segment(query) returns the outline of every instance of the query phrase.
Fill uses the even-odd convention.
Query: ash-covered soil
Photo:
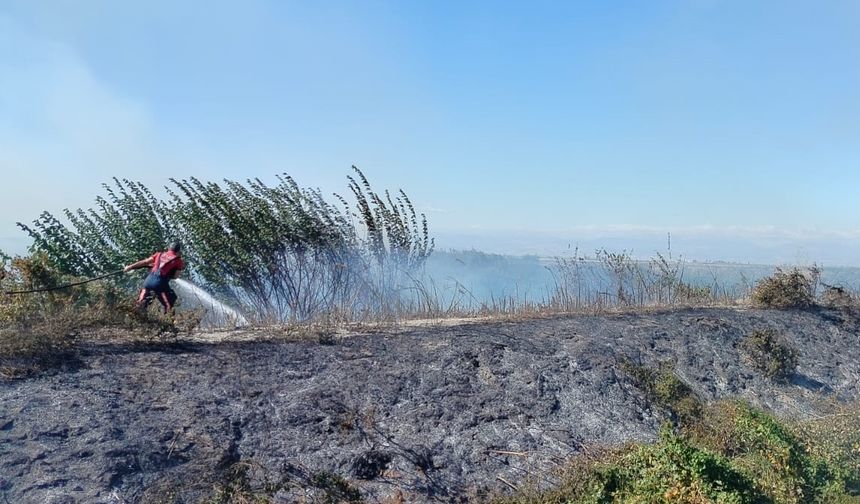
[[[672,359],[680,376],[707,401],[736,396],[789,417],[813,416],[823,399],[856,400],[860,397],[860,324],[856,317],[835,311],[786,312],[697,309],[661,313],[579,316],[511,322],[488,322],[353,335],[322,344],[317,341],[178,342],[168,345],[91,344],[82,349],[77,369],[24,380],[0,382],[0,503],[36,503],[196,502],[231,477],[256,489],[281,484],[275,501],[289,502],[349,497],[336,474],[371,503],[391,497],[408,501],[457,501],[505,491],[526,481],[552,483],[552,472],[568,457],[593,444],[653,439],[666,415],[651,405],[617,364],[624,359],[647,365]],[[800,350],[798,373],[787,383],[774,383],[754,371],[741,356],[738,343],[753,329],[774,328]]]

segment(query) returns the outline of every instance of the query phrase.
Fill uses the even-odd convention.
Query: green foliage
[[[778,336],[775,330],[768,329],[764,330],[755,330],[742,341],[741,349],[753,367],[764,374],[769,378],[777,380],[786,380],[794,374],[798,363],[798,351]]]
[[[362,172],[353,167],[358,177],[358,181],[352,177],[348,177],[350,183],[349,188],[356,198],[358,213],[368,234],[369,251],[380,264],[392,260],[397,263],[406,265],[409,270],[414,269],[422,264],[433,246],[425,216],[421,215],[420,223],[413,205],[404,191],[400,189],[394,200],[386,190],[384,199],[374,192],[370,184]]]
[[[50,292],[27,295],[4,296],[0,297],[0,327],[12,328],[29,326],[37,321],[44,320],[61,311],[73,311],[88,307],[104,311],[109,311],[115,308],[127,297],[124,291],[109,283],[79,286]],[[29,257],[12,259],[6,272],[3,287],[4,291],[21,290],[45,287],[53,287],[73,282],[79,278],[63,273],[56,268],[45,253],[35,253]]]
[[[662,428],[658,442],[646,445],[631,445],[615,450],[579,456],[572,461],[557,489],[527,489],[514,496],[498,500],[510,503],[569,503],[573,504],[622,503],[685,503],[689,504],[722,503],[801,504],[857,502],[860,477],[860,405],[852,405],[824,418],[795,424],[779,421],[772,416],[741,402],[728,401],[708,407],[698,420],[675,433],[669,426]]]
[[[421,266],[433,249],[425,216],[418,215],[406,194],[400,191],[396,197],[377,195],[361,171],[353,167],[358,178],[349,177],[349,188],[356,198],[355,213],[344,199],[336,195],[337,205],[327,202],[319,190],[303,189],[288,175],[281,175],[274,187],[255,179],[243,183],[227,180],[220,183],[172,179],[165,198],[157,197],[140,183],[118,178],[103,186],[106,195],[97,197],[95,208],[64,212],[66,223],[46,211],[30,226],[18,223],[33,239],[32,253],[43,254],[63,275],[90,276],[113,270],[152,254],[174,238],[182,239],[189,275],[205,288],[267,321],[306,319],[321,313],[354,312],[378,308],[378,303],[398,293],[398,272],[410,272]]]
[[[731,464],[727,458],[709,450],[693,446],[688,439],[673,433],[671,428],[665,427],[661,432],[659,443],[637,446],[610,464],[595,469],[595,483],[590,491],[581,497],[580,502],[604,502],[705,503],[736,504],[762,502],[761,498],[756,498],[751,482]]]
[[[855,407],[837,404],[828,414],[812,420],[791,425],[793,433],[803,443],[806,454],[814,461],[822,461],[831,472],[834,480],[830,483],[832,502],[842,502],[838,499],[844,492],[855,496],[853,502],[860,503],[860,411]],[[827,502],[824,498],[820,502]]]
[[[286,481],[266,484],[264,488],[252,488],[249,474],[249,464],[241,462],[232,465],[226,470],[221,480],[214,487],[212,495],[202,500],[200,504],[267,504],[274,503],[274,495],[280,490],[286,487]]]
[[[314,475],[311,480],[312,486],[324,492],[323,503],[328,504],[353,503],[361,503],[362,499],[360,491],[351,485],[339,475],[327,472],[321,472]]]
[[[796,267],[787,272],[778,267],[773,275],[758,281],[752,292],[752,300],[754,305],[764,308],[787,309],[804,309],[813,306],[815,298],[815,291],[819,270],[813,267],[804,272]]]
[[[860,438],[860,424],[856,421],[843,430],[835,429],[837,417],[793,424],[779,421],[771,415],[741,402],[732,401],[715,405],[691,434],[696,443],[716,449],[731,456],[733,464],[754,483],[757,492],[774,502],[791,504],[836,502],[848,496],[850,483],[860,476],[860,465],[852,461],[860,450],[860,445],[854,445]],[[833,443],[833,430],[840,431],[846,442]],[[850,408],[853,418],[860,412],[855,404]]]
[[[632,377],[637,385],[645,392],[649,399],[653,401],[661,408],[668,410],[676,420],[682,423],[688,423],[695,420],[700,416],[703,405],[701,401],[695,394],[692,389],[675,374],[673,365],[669,362],[663,362],[656,368],[652,368],[638,365],[625,361],[622,365],[622,369]]]

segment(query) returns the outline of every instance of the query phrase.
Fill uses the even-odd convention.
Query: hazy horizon
[[[511,256],[534,255],[544,257],[571,257],[575,252],[580,256],[593,256],[596,250],[603,249],[616,252],[627,251],[635,258],[644,260],[655,257],[657,253],[686,261],[717,262],[779,266],[784,265],[806,266],[816,264],[831,267],[860,267],[860,237],[831,234],[819,234],[813,238],[789,235],[772,229],[722,230],[694,229],[620,229],[616,228],[577,230],[434,230],[431,222],[431,233],[436,243],[436,250],[476,251]],[[0,251],[13,254],[24,254],[30,241],[22,231],[19,236],[0,237]]]

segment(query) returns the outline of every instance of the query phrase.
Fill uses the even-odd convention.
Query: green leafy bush
[[[322,314],[343,313],[349,316],[398,305],[403,278],[423,264],[433,248],[425,216],[418,214],[405,192],[377,194],[363,174],[355,168],[356,178],[348,177],[354,204],[335,194],[336,205],[326,200],[319,190],[301,188],[288,175],[279,176],[277,185],[269,186],[256,179],[242,183],[226,180],[221,184],[196,180],[172,180],[165,199],[156,196],[140,183],[115,179],[111,185],[103,185],[106,195],[97,197],[95,208],[64,212],[65,222],[45,211],[31,226],[18,223],[34,240],[33,251],[44,255],[63,274],[88,277],[119,268],[163,248],[173,238],[182,239],[190,277],[201,286],[264,321],[304,320]]]
[[[221,480],[216,483],[211,495],[201,500],[199,504],[270,504],[276,502],[273,496],[288,485],[286,480],[273,483],[268,483],[262,488],[253,488],[248,474],[250,468],[248,463],[237,462],[225,470]]]
[[[775,330],[768,329],[764,330],[755,330],[742,341],[741,349],[753,367],[764,374],[769,378],[779,380],[785,380],[794,374],[798,363],[798,351],[778,336]]]
[[[634,380],[637,386],[645,392],[649,399],[655,402],[658,406],[667,410],[681,423],[688,423],[698,418],[702,411],[703,403],[696,395],[692,389],[675,374],[674,367],[670,362],[663,362],[657,368],[653,368],[634,364],[629,362],[623,362],[622,367]]]
[[[792,504],[846,502],[852,492],[850,485],[860,474],[856,456],[860,450],[860,421],[846,422],[838,415],[798,423],[782,422],[771,415],[738,401],[728,401],[712,406],[700,425],[689,434],[693,442],[730,455],[733,463],[753,484],[757,494],[765,496],[769,502]],[[840,409],[854,417],[860,412],[856,404]],[[838,430],[846,442],[834,444],[831,435]]]
[[[787,272],[778,267],[773,275],[758,281],[752,292],[752,300],[754,305],[764,308],[787,309],[804,309],[813,306],[815,298],[815,286],[818,273],[817,268],[811,268],[806,273],[795,267]]]
[[[823,461],[831,471],[834,478],[830,483],[833,502],[849,502],[848,498],[841,501],[838,497],[845,493],[855,496],[852,502],[860,503],[860,412],[855,405],[835,404],[828,413],[817,418],[790,426],[793,432],[803,443],[805,451],[812,460]]]
[[[632,444],[617,449],[588,452],[573,458],[556,488],[526,488],[514,496],[497,499],[498,503],[537,504],[652,503],[715,504],[726,503],[749,504],[814,504],[858,502],[860,465],[860,405],[842,406],[836,413],[812,421],[796,423],[782,422],[770,415],[741,402],[727,401],[708,406],[698,420],[676,432],[665,426],[654,444]]]
[[[661,431],[659,442],[651,445],[639,445],[613,462],[595,470],[597,483],[581,502],[631,502],[704,503],[708,502],[734,504],[764,502],[757,498],[751,481],[732,465],[729,459],[708,449],[694,446],[689,440],[676,434],[668,427]]]

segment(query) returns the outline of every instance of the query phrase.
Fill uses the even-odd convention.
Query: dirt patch
[[[325,500],[331,492],[358,492],[366,500],[453,501],[506,491],[526,480],[553,483],[553,472],[565,458],[595,444],[653,439],[665,416],[622,371],[622,360],[648,366],[671,360],[679,377],[696,393],[707,400],[736,396],[788,417],[814,416],[822,400],[857,400],[860,396],[860,339],[855,318],[835,311],[793,312],[700,309],[658,313],[568,317],[401,328],[397,331],[333,336],[330,340],[283,341],[277,334],[255,331],[200,337],[167,345],[107,344],[84,346],[75,371],[0,383],[0,502],[195,502],[209,493],[241,464],[244,484],[252,488],[270,488],[278,501]],[[740,354],[740,341],[755,329],[775,329],[799,351],[797,373],[787,382],[774,382],[748,366]]]

